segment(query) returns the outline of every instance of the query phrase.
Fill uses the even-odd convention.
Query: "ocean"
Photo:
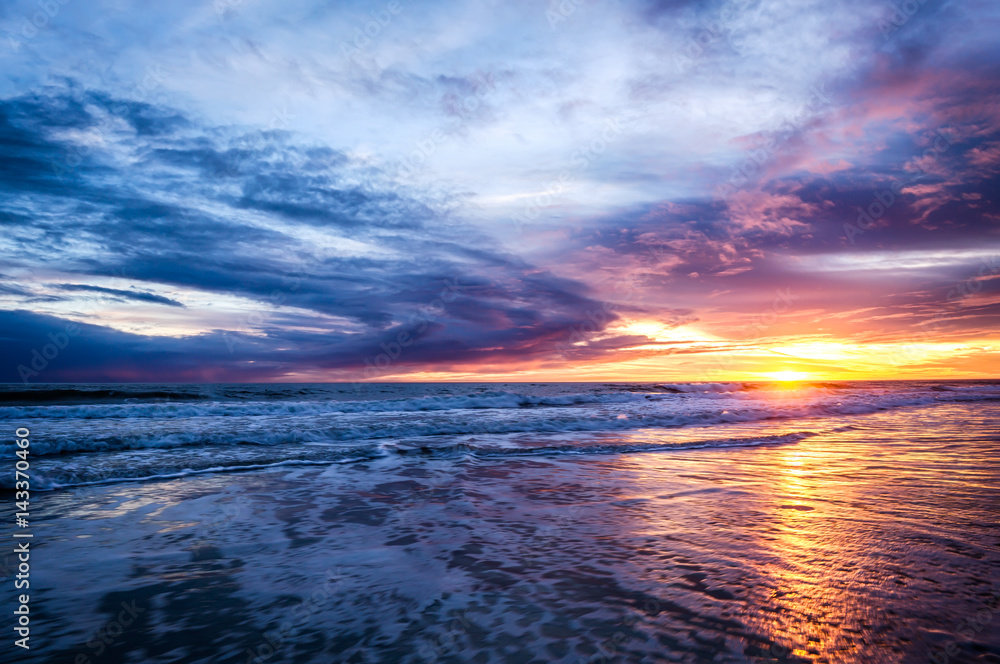
[[[1000,380],[800,383],[536,383],[0,386],[0,418],[6,426],[0,484],[14,503],[15,429],[30,430],[32,647],[15,661],[60,662],[1000,662]],[[7,554],[0,569],[7,587],[15,576],[18,562]]]

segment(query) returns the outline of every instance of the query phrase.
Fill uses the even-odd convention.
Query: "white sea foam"
[[[528,447],[511,447],[470,444],[466,442],[436,442],[428,440],[406,444],[389,442],[377,447],[369,445],[320,450],[308,458],[289,458],[280,451],[271,456],[257,456],[252,459],[233,457],[223,460],[208,454],[196,454],[184,458],[183,464],[172,467],[161,457],[144,466],[132,463],[104,463],[54,466],[34,474],[34,489],[39,490],[54,490],[72,487],[124,482],[167,480],[208,473],[241,472],[286,466],[318,466],[369,461],[386,456],[450,459],[467,456],[485,459],[507,457],[600,455],[661,452],[681,450],[776,445],[792,443],[817,434],[810,431],[797,431],[778,435],[750,436],[727,438],[688,439],[650,443],[635,443],[626,439],[606,440],[591,444],[545,444]],[[13,481],[0,476],[0,488],[13,489]]]
[[[670,392],[689,393],[726,393],[741,392],[748,389],[747,385],[743,383],[666,383],[659,386]]]
[[[36,418],[59,419],[140,418],[260,415],[284,415],[293,416],[330,413],[389,412],[409,412],[453,410],[512,409],[535,407],[562,407],[599,403],[623,403],[645,399],[647,395],[624,392],[590,394],[586,393],[544,396],[501,391],[480,394],[447,396],[427,396],[409,399],[348,401],[251,401],[196,403],[188,402],[61,405],[41,406],[14,406],[0,407],[0,419],[17,419]]]
[[[1000,384],[814,384],[791,390],[760,384],[730,383],[676,383],[660,385],[521,385],[517,390],[467,386],[372,386],[364,399],[346,400],[344,392],[317,387],[286,389],[275,396],[271,388],[240,388],[239,396],[212,394],[209,399],[192,399],[189,388],[178,401],[163,401],[170,389],[158,388],[153,401],[117,403],[69,403],[10,405],[0,408],[0,415],[31,429],[32,468],[52,486],[117,478],[168,477],[189,472],[260,467],[294,461],[328,463],[385,456],[424,456],[570,454],[614,453],[676,449],[678,439],[692,445],[690,433],[705,430],[706,445],[748,444],[746,435],[732,435],[732,429],[750,426],[770,434],[788,424],[773,427],[771,423],[806,421],[808,427],[843,426],[842,419],[887,410],[1000,398]],[[13,440],[0,440],[0,454],[13,454]],[[20,393],[6,402],[26,399]],[[601,444],[583,442],[597,436]]]
[[[281,446],[309,442],[342,442],[396,438],[480,434],[586,432],[611,432],[653,428],[666,428],[871,413],[887,409],[927,405],[935,403],[998,398],[1000,391],[996,386],[955,392],[932,389],[902,390],[832,390],[810,387],[785,396],[760,390],[733,391],[739,383],[698,384],[696,390],[683,395],[641,392],[606,392],[536,395],[501,391],[473,394],[368,401],[157,403],[7,407],[0,410],[35,429],[34,418],[42,434],[32,441],[32,454],[40,456],[77,452],[101,452],[205,446]],[[0,453],[13,450],[13,440],[0,445]]]

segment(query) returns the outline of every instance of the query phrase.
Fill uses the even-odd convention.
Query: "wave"
[[[108,468],[92,467],[76,471],[59,468],[33,473],[33,490],[48,491],[125,482],[171,480],[195,475],[240,472],[288,466],[326,466],[339,464],[367,462],[386,457],[451,459],[469,456],[482,459],[535,456],[571,456],[646,453],[712,448],[722,448],[790,444],[818,434],[813,431],[799,431],[777,435],[709,439],[692,441],[648,443],[608,442],[591,445],[554,445],[519,448],[501,448],[461,443],[416,445],[390,444],[337,449],[324,452],[322,458],[287,458],[268,460],[234,460],[222,461],[206,456],[187,459],[184,466],[165,467],[161,465],[139,466],[128,464]],[[13,490],[13,480],[0,475],[0,490]]]
[[[447,446],[418,445],[414,446],[392,446],[389,451],[399,456],[413,456],[437,458],[449,458],[468,454],[480,458],[527,456],[615,454],[727,447],[740,447],[773,444],[786,444],[799,441],[819,434],[813,431],[801,431],[786,434],[751,437],[715,439],[669,443],[615,443],[588,445],[555,445],[515,448],[489,448],[463,443]]]
[[[667,383],[656,386],[661,390],[672,393],[685,394],[725,394],[756,391],[764,391],[776,389],[784,389],[782,383],[768,382],[759,383],[751,382],[726,382],[724,383]],[[843,383],[812,381],[797,384],[799,389],[828,390],[839,390],[848,389],[852,386]]]
[[[36,474],[33,491],[51,491],[71,488],[129,482],[139,482],[178,479],[195,475],[242,472],[287,466],[326,466],[342,463],[353,463],[373,460],[376,456],[367,456],[363,454],[355,457],[321,460],[286,459],[279,461],[263,463],[236,463],[225,465],[212,465],[201,468],[186,468],[174,470],[163,470],[147,475],[140,474],[135,471],[122,471],[95,479],[75,479],[62,477],[57,474],[55,480]],[[13,482],[0,477],[0,490],[14,490]]]
[[[957,384],[947,385],[934,385],[929,388],[931,391],[940,392],[969,393],[974,392],[980,392],[988,390],[996,391],[1000,386],[994,383],[986,383],[984,384],[956,385]]]
[[[96,436],[75,431],[67,434],[50,434],[32,439],[31,453],[36,456],[47,456],[67,453],[85,453],[180,448],[203,446],[244,446],[271,447],[301,443],[343,443],[352,441],[420,437],[530,433],[611,432],[647,428],[671,428],[748,421],[761,418],[751,414],[741,414],[725,411],[686,414],[634,415],[616,414],[550,417],[540,419],[510,418],[456,418],[443,414],[437,418],[407,419],[392,421],[373,419],[351,422],[340,421],[312,423],[312,429],[306,430],[302,422],[293,421],[277,429],[269,424],[251,426],[246,420],[237,420],[230,426],[221,425],[212,430],[205,428],[152,433],[142,427],[124,434]],[[13,443],[0,445],[0,453],[15,450]]]
[[[502,391],[477,394],[446,396],[428,396],[404,399],[353,401],[213,402],[205,404],[175,403],[154,403],[0,407],[0,419],[27,419],[31,418],[64,419],[142,418],[268,415],[300,415],[332,413],[403,412],[458,410],[511,409],[539,407],[564,407],[591,404],[610,404],[664,397],[659,395],[628,393],[589,393],[543,396]]]
[[[672,394],[687,394],[707,397],[737,397],[744,392],[749,396],[761,387],[743,383],[679,383],[654,386],[630,386],[627,390],[604,390],[596,392],[553,395],[536,395],[507,391],[492,391],[473,394],[423,396],[411,398],[374,400],[242,401],[211,401],[207,403],[175,402],[10,406],[0,407],[0,420],[49,419],[113,419],[320,415],[331,413],[362,413],[423,412],[457,410],[492,410],[538,408],[559,408],[589,405],[609,405],[669,400]],[[656,387],[662,392],[652,392]]]
[[[486,389],[463,394],[452,394],[440,385],[396,384],[366,384],[367,391],[358,389],[359,385],[330,384],[275,386],[251,385],[198,386],[81,386],[61,388],[42,388],[0,384],[0,420],[49,419],[108,419],[318,415],[326,413],[377,413],[464,410],[483,410],[568,407],[664,400],[682,396],[710,399],[754,399],[770,393],[788,391],[779,384],[738,382],[715,383],[609,384],[597,385],[573,384],[566,386],[582,389],[578,392],[538,394],[529,389],[523,391]],[[795,392],[804,397],[814,394],[852,394],[873,397],[881,395],[898,396],[904,392],[899,385],[879,384],[855,385],[829,382],[808,382],[798,386]],[[955,398],[960,395],[996,393],[1000,386],[995,382],[961,384],[902,384],[906,393]],[[415,389],[443,393],[406,396]],[[519,384],[520,388],[550,388],[554,386]]]
[[[477,435],[617,432],[644,429],[662,429],[785,420],[796,418],[862,415],[884,410],[963,401],[984,401],[998,398],[989,394],[934,395],[924,394],[865,396],[856,399],[832,398],[787,401],[743,400],[720,407],[715,400],[683,408],[673,406],[670,395],[589,395],[588,402],[603,404],[598,408],[540,410],[511,412],[509,408],[532,408],[541,403],[567,405],[583,402],[579,394],[557,399],[522,398],[526,395],[507,394],[493,395],[475,403],[493,403],[492,410],[460,416],[446,409],[471,402],[469,397],[429,399],[427,404],[409,404],[410,410],[382,402],[341,402],[334,404],[268,404],[263,418],[259,409],[234,413],[243,417],[226,417],[225,403],[211,406],[220,418],[193,422],[168,418],[158,422],[143,420],[134,423],[98,421],[86,426],[68,421],[33,438],[31,448],[33,456],[197,447],[273,447],[306,443],[342,444],[357,441],[457,435]],[[14,451],[13,441],[0,443],[0,454]],[[343,410],[344,406],[365,409],[360,415]],[[134,408],[156,408],[160,405],[146,404]],[[432,410],[435,403],[439,412],[418,413]],[[384,410],[397,411],[391,417]]]
[[[77,402],[91,403],[96,402],[141,400],[160,401],[181,401],[210,399],[211,395],[199,391],[189,390],[141,390],[86,388],[58,388],[32,389],[0,389],[0,403]]]
[[[672,393],[696,394],[699,393],[724,393],[741,392],[756,388],[745,383],[666,383],[658,386],[665,391]]]

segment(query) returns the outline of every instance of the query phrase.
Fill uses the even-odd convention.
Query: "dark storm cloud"
[[[65,291],[86,292],[98,293],[111,296],[120,299],[159,304],[176,307],[184,307],[183,303],[166,297],[147,292],[125,290],[77,284],[60,284],[55,287]]]
[[[220,330],[181,338],[144,336],[22,311],[0,312],[0,327],[6,339],[0,359],[0,381],[105,381],[155,379],[165,381],[260,380],[293,376],[302,371],[332,370],[357,379],[377,377],[366,373],[391,346],[403,338],[406,352],[394,358],[393,368],[447,367],[479,362],[499,362],[528,358],[545,358],[565,343],[573,330],[586,320],[584,310],[600,311],[600,304],[567,290],[565,281],[543,275],[530,278],[525,284],[507,284],[448,282],[434,291],[410,295],[416,301],[427,295],[439,296],[412,311],[401,324],[349,334],[303,329],[322,325],[314,316],[271,315],[256,334]],[[53,356],[55,347],[69,335],[68,345]]]
[[[398,364],[409,366],[543,355],[600,305],[581,284],[537,269],[501,250],[492,240],[450,218],[449,213],[403,189],[394,189],[385,175],[358,169],[344,153],[328,148],[299,146],[283,131],[242,134],[225,129],[197,128],[176,110],[121,103],[109,96],[70,88],[0,101],[5,163],[17,163],[0,184],[22,197],[17,203],[0,204],[0,213],[16,231],[10,238],[24,254],[44,259],[48,268],[71,274],[74,279],[126,279],[134,284],[129,290],[83,282],[56,286],[67,293],[184,308],[182,302],[137,288],[144,283],[242,297],[259,302],[263,321],[235,329],[179,338],[138,336],[95,325],[85,325],[77,342],[46,369],[49,379],[136,379],[146,365],[149,376],[172,376],[178,380],[275,377],[306,369],[363,370],[367,359],[402,332],[419,341]],[[21,311],[5,313],[5,325],[18,331],[5,359],[7,374],[66,321]],[[394,255],[323,255],[294,234],[304,227],[334,230],[370,240]],[[349,332],[323,332],[329,315],[355,322]],[[29,290],[9,286],[5,292],[28,303]],[[81,148],[80,141],[95,134],[98,147]],[[293,307],[305,313],[270,312],[275,306]],[[265,225],[247,213],[282,223]],[[250,356],[256,360],[252,370],[242,366]]]
[[[101,326],[72,322],[23,310],[0,311],[0,329],[5,340],[0,361],[0,382],[85,382],[161,380],[165,382],[240,380],[257,380],[266,378],[266,374],[248,364],[242,354],[235,354],[235,359],[222,366],[212,360],[225,345],[221,335],[208,335],[179,339],[167,337],[148,337],[125,333]]]

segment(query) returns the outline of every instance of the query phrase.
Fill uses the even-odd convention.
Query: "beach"
[[[817,2],[666,0],[508,2],[300,1],[124,2],[4,0],[0,123],[0,497],[5,507],[0,563],[1,664],[1000,664],[1000,2]]]
[[[40,488],[32,509],[32,649],[20,662],[1000,662],[1000,385],[990,382],[769,386],[740,384],[388,387],[337,396],[270,391],[237,397],[218,387],[128,388],[134,395],[63,395],[44,403],[6,394],[2,415],[10,426],[30,427]]]

